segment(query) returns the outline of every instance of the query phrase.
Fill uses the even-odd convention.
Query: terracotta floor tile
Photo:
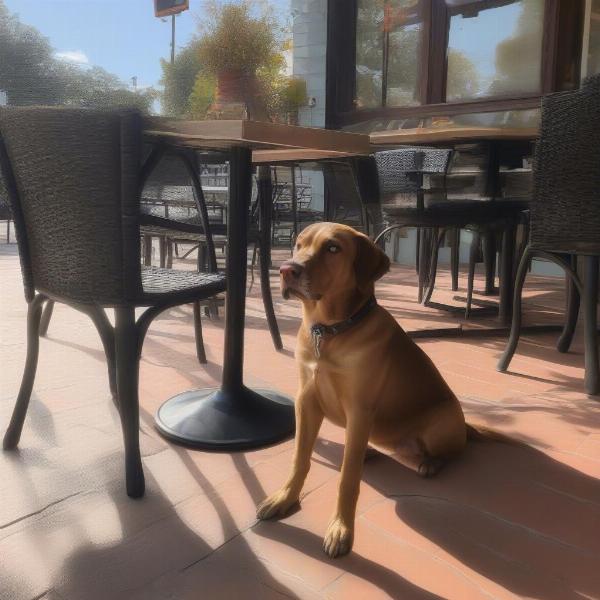
[[[42,339],[38,373],[19,452],[0,453],[0,593],[1,600],[155,600],[315,598],[365,599],[388,598],[539,598],[545,600],[600,597],[600,537],[600,405],[583,392],[583,351],[581,331],[577,332],[570,354],[555,351],[556,335],[529,335],[522,338],[508,374],[497,373],[494,366],[505,345],[504,338],[423,339],[418,341],[460,397],[468,421],[497,430],[527,444],[470,443],[465,453],[431,480],[424,480],[388,456],[376,456],[365,463],[358,513],[354,552],[339,560],[330,560],[321,551],[323,535],[335,505],[345,432],[325,422],[318,438],[300,509],[278,522],[256,522],[255,505],[285,482],[293,454],[293,440],[245,453],[208,453],[179,448],[162,439],[154,428],[154,413],[167,398],[184,390],[218,385],[222,371],[224,318],[203,323],[209,365],[197,364],[190,306],[166,311],[150,328],[143,351],[140,374],[141,444],[147,483],[147,497],[137,502],[127,498],[123,489],[122,443],[118,415],[109,394],[105,362],[99,338],[85,315],[57,304],[47,339]],[[275,388],[293,397],[297,383],[293,352],[299,319],[299,306],[274,295],[285,348],[280,354],[273,350],[256,281],[247,302],[245,375],[248,385]],[[4,281],[0,298],[0,426],[7,424],[18,389],[25,355],[25,307],[15,246],[0,246],[0,273]],[[395,266],[378,287],[378,299],[407,328],[455,327],[463,323],[462,316],[417,305],[415,269]],[[564,304],[562,279],[529,277],[525,295],[525,322],[560,322]],[[433,300],[462,306],[449,289],[449,274],[442,268]],[[497,326],[495,318],[478,319],[465,327]],[[194,268],[192,260],[177,263],[178,268]],[[481,290],[484,278],[479,272],[476,287]],[[275,265],[286,253],[277,251]]]

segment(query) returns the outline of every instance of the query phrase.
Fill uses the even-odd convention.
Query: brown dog
[[[298,238],[292,260],[283,264],[280,270],[282,294],[287,298],[291,295],[298,297],[303,304],[303,321],[298,336],[296,357],[300,373],[300,386],[296,399],[296,427],[295,454],[290,477],[283,487],[260,504],[257,513],[259,520],[283,516],[296,504],[309,469],[314,444],[324,417],[346,429],[344,454],[337,504],[324,539],[324,550],[331,558],[348,553],[352,547],[355,515],[364,458],[369,443],[387,452],[401,454],[423,477],[435,474],[447,459],[460,452],[466,444],[466,425],[459,402],[429,358],[406,334],[391,315],[374,301],[374,282],[389,270],[389,258],[364,235],[347,226],[331,223],[320,223],[306,228]]]

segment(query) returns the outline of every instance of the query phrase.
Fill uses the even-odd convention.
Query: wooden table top
[[[257,162],[269,162],[303,160],[315,160],[353,155],[362,155],[371,153],[369,135],[323,129],[245,120],[215,120],[199,121],[181,120],[158,117],[149,117],[144,120],[144,135],[148,138],[160,137],[175,145],[202,149],[225,150],[238,146],[244,146],[265,153],[257,155]]]
[[[479,141],[498,141],[502,140],[517,141],[534,141],[539,135],[538,127],[528,128],[475,127],[451,127],[437,128],[431,127],[377,132],[370,135],[372,145],[377,146],[413,144],[425,144]]]

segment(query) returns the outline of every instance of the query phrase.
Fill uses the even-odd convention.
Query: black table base
[[[156,414],[155,425],[159,432],[171,441],[192,447],[210,450],[240,450],[266,446],[291,436],[295,429],[295,415],[292,401],[276,392],[267,390],[253,391],[243,385],[243,367],[248,233],[247,228],[252,186],[252,151],[246,147],[233,147],[229,153],[230,167],[230,180],[227,229],[228,247],[226,261],[227,291],[226,295],[224,355],[222,381],[220,389],[195,390],[184,392],[166,401]],[[259,172],[259,180],[270,178],[270,168],[261,168]],[[268,188],[267,181],[259,181],[259,186],[263,191]]]
[[[163,436],[172,441],[187,446],[208,450],[221,450],[236,451],[266,446],[290,437],[294,431],[294,410],[293,403],[290,399],[270,390],[254,390],[245,387],[234,392],[227,392],[220,389],[205,389],[188,391],[177,395],[165,402],[159,409],[156,416],[156,427]]]

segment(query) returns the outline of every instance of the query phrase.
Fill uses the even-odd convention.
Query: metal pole
[[[172,29],[171,50],[171,65],[173,65],[175,60],[175,14],[172,15]]]

